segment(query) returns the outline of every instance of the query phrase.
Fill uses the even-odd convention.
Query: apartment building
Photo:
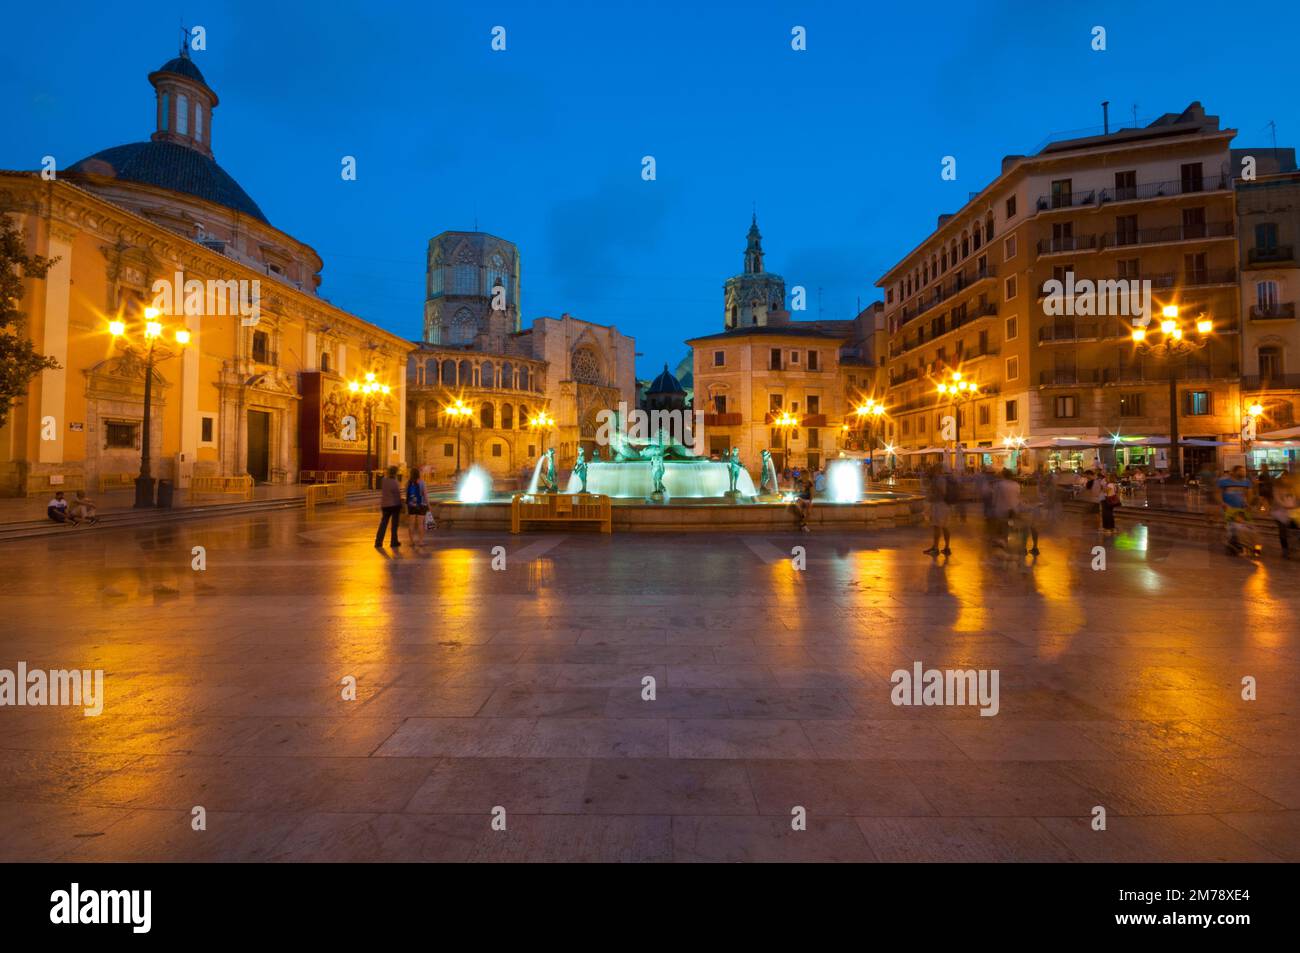
[[[1236,200],[1240,236],[1243,402],[1247,408],[1257,404],[1261,410],[1255,425],[1259,433],[1294,427],[1300,414],[1300,323],[1297,319],[1297,305],[1300,301],[1300,261],[1296,254],[1300,239],[1300,172],[1295,171],[1294,150],[1288,149],[1279,157],[1268,156],[1274,166],[1288,170],[1237,181]],[[1269,462],[1284,466],[1294,451],[1283,447],[1260,447],[1254,450],[1252,463]]]
[[[935,231],[880,279],[890,340],[887,361],[891,438],[901,451],[932,461],[954,444],[942,420],[951,414],[968,464],[994,463],[1011,444],[1030,448],[1019,459],[1075,468],[1101,456],[1108,463],[1165,465],[1163,448],[1128,446],[1122,438],[1167,439],[1176,412],[1179,434],[1209,444],[1236,437],[1240,426],[1240,328],[1235,217],[1229,144],[1235,133],[1194,103],[1181,113],[1164,115],[1149,125],[1052,143],[1031,156],[1007,156],[999,176],[955,214],[941,216]],[[1178,353],[1168,357],[1160,348],[1164,307],[1178,308]],[[1145,310],[1155,312],[1152,333],[1139,343],[1131,332]],[[1216,450],[1212,445],[1184,449],[1182,463],[1189,468]],[[939,391],[956,373],[973,388]],[[1101,446],[1070,451],[1070,442]],[[1170,373],[1176,381],[1171,409]]]

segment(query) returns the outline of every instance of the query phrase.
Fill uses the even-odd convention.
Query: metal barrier
[[[128,473],[108,473],[99,475],[97,480],[99,491],[104,492],[115,489],[125,489],[132,488],[135,483],[136,475]]]
[[[511,506],[511,534],[520,534],[523,523],[551,522],[556,523],[599,522],[602,533],[612,533],[612,511],[610,497],[600,494],[580,494],[513,494]]]
[[[254,495],[254,479],[250,474],[240,476],[198,476],[191,478],[190,489],[190,500],[209,495],[237,495],[250,502]]]
[[[305,503],[306,511],[310,514],[318,503],[345,503],[347,488],[344,484],[338,483],[311,484],[306,488],[305,497]]]

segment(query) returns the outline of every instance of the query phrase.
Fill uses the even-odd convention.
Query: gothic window
[[[456,344],[471,344],[477,332],[477,323],[472,312],[467,308],[461,308],[453,318],[450,330],[449,343]]]
[[[573,369],[572,375],[574,380],[579,383],[594,384],[602,384],[602,375],[598,357],[592,349],[585,347],[575,352],[572,359]]]
[[[479,293],[478,284],[478,269],[475,265],[458,263],[453,268],[451,293],[457,295],[475,295]]]

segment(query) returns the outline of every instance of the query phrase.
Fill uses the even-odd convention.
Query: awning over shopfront
[[[1296,438],[1300,438],[1300,426],[1283,429],[1257,435],[1260,440],[1275,440]]]

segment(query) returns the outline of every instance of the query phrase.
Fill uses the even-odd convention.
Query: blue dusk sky
[[[685,355],[685,338],[722,329],[722,282],[740,270],[751,209],[757,207],[769,269],[808,289],[808,317],[847,318],[879,296],[873,282],[932,229],[939,213],[955,210],[997,175],[1003,155],[1033,151],[1051,137],[1100,131],[1101,100],[1110,100],[1113,126],[1181,110],[1194,99],[1240,133],[1234,145],[1270,145],[1273,120],[1279,146],[1300,144],[1294,64],[1300,9],[1286,4],[1075,2],[873,4],[858,2],[631,2],[211,3],[17,4],[6,10],[6,54],[0,77],[6,119],[0,167],[34,170],[51,153],[62,167],[108,146],[147,139],[154,126],[153,92],[145,76],[178,52],[181,22],[206,28],[207,49],[192,56],[221,100],[212,120],[215,156],[279,228],[316,248],[325,260],[321,293],[334,303],[413,340],[421,335],[426,241],[441,230],[478,228],[518,243],[523,259],[523,320],[566,312],[635,335],[642,377]],[[357,156],[358,180],[341,180],[343,155]],[[958,161],[956,182],[939,178],[945,154]],[[491,51],[492,28],[506,27],[506,52]],[[791,50],[791,29],[807,29],[807,51]],[[1089,47],[1096,24],[1108,31],[1104,53]],[[657,180],[640,177],[645,154],[657,160]]]

